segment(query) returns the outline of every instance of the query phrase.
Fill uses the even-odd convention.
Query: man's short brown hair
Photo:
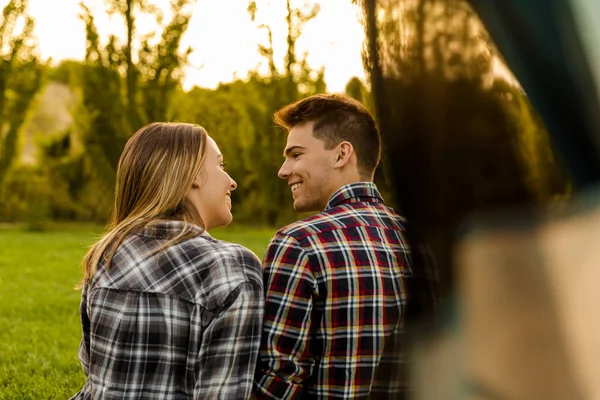
[[[343,141],[349,141],[353,146],[357,155],[358,167],[361,178],[372,176],[380,160],[381,147],[379,133],[373,118],[364,106],[352,98],[338,94],[329,95],[319,94],[306,98],[282,108],[273,115],[275,123],[289,130],[299,124],[313,122],[313,137],[324,141],[326,149],[331,149]]]

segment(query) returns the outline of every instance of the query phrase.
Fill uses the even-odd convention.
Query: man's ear
[[[353,145],[347,141],[342,141],[337,147],[336,158],[334,162],[334,168],[339,168],[343,167],[348,164],[353,157],[354,153]]]

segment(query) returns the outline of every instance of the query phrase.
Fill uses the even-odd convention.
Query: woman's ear
[[[201,174],[198,174],[198,175],[193,181],[191,185],[191,189],[197,189],[201,187]]]
[[[354,154],[354,150],[352,144],[346,141],[342,141],[337,147],[336,159],[334,163],[334,168],[340,168],[348,164]]]

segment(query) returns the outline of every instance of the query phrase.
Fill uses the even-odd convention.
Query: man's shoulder
[[[354,205],[344,205],[331,208],[285,226],[276,232],[275,238],[291,238],[301,243],[306,241],[307,239],[324,235],[331,231],[347,229],[353,226],[361,225],[365,222],[356,219],[356,211]]]
[[[334,230],[370,226],[386,229],[405,230],[405,226],[406,220],[402,216],[395,213],[393,209],[382,204],[367,204],[356,203],[337,206],[323,211],[301,220],[292,223],[282,228],[277,232],[276,236],[287,236],[300,241],[314,235],[317,235]]]
[[[287,225],[277,231],[276,236],[283,237],[290,237],[299,241],[311,236],[320,234],[327,231],[341,227],[338,223],[338,220],[343,216],[339,213],[339,209],[332,213],[332,210],[327,210],[294,222]]]

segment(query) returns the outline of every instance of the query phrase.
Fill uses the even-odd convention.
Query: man
[[[322,211],[313,216],[285,227],[278,231],[269,244],[263,263],[266,298],[263,334],[254,384],[256,397],[273,399],[398,398],[405,388],[400,369],[405,362],[399,345],[405,316],[407,297],[405,278],[411,276],[411,251],[405,238],[405,220],[385,205],[372,179],[381,154],[379,133],[372,117],[360,103],[341,95],[316,95],[285,107],[275,114],[275,123],[289,130],[284,156],[285,160],[278,174],[280,178],[287,180],[293,197],[295,210],[301,212]]]

